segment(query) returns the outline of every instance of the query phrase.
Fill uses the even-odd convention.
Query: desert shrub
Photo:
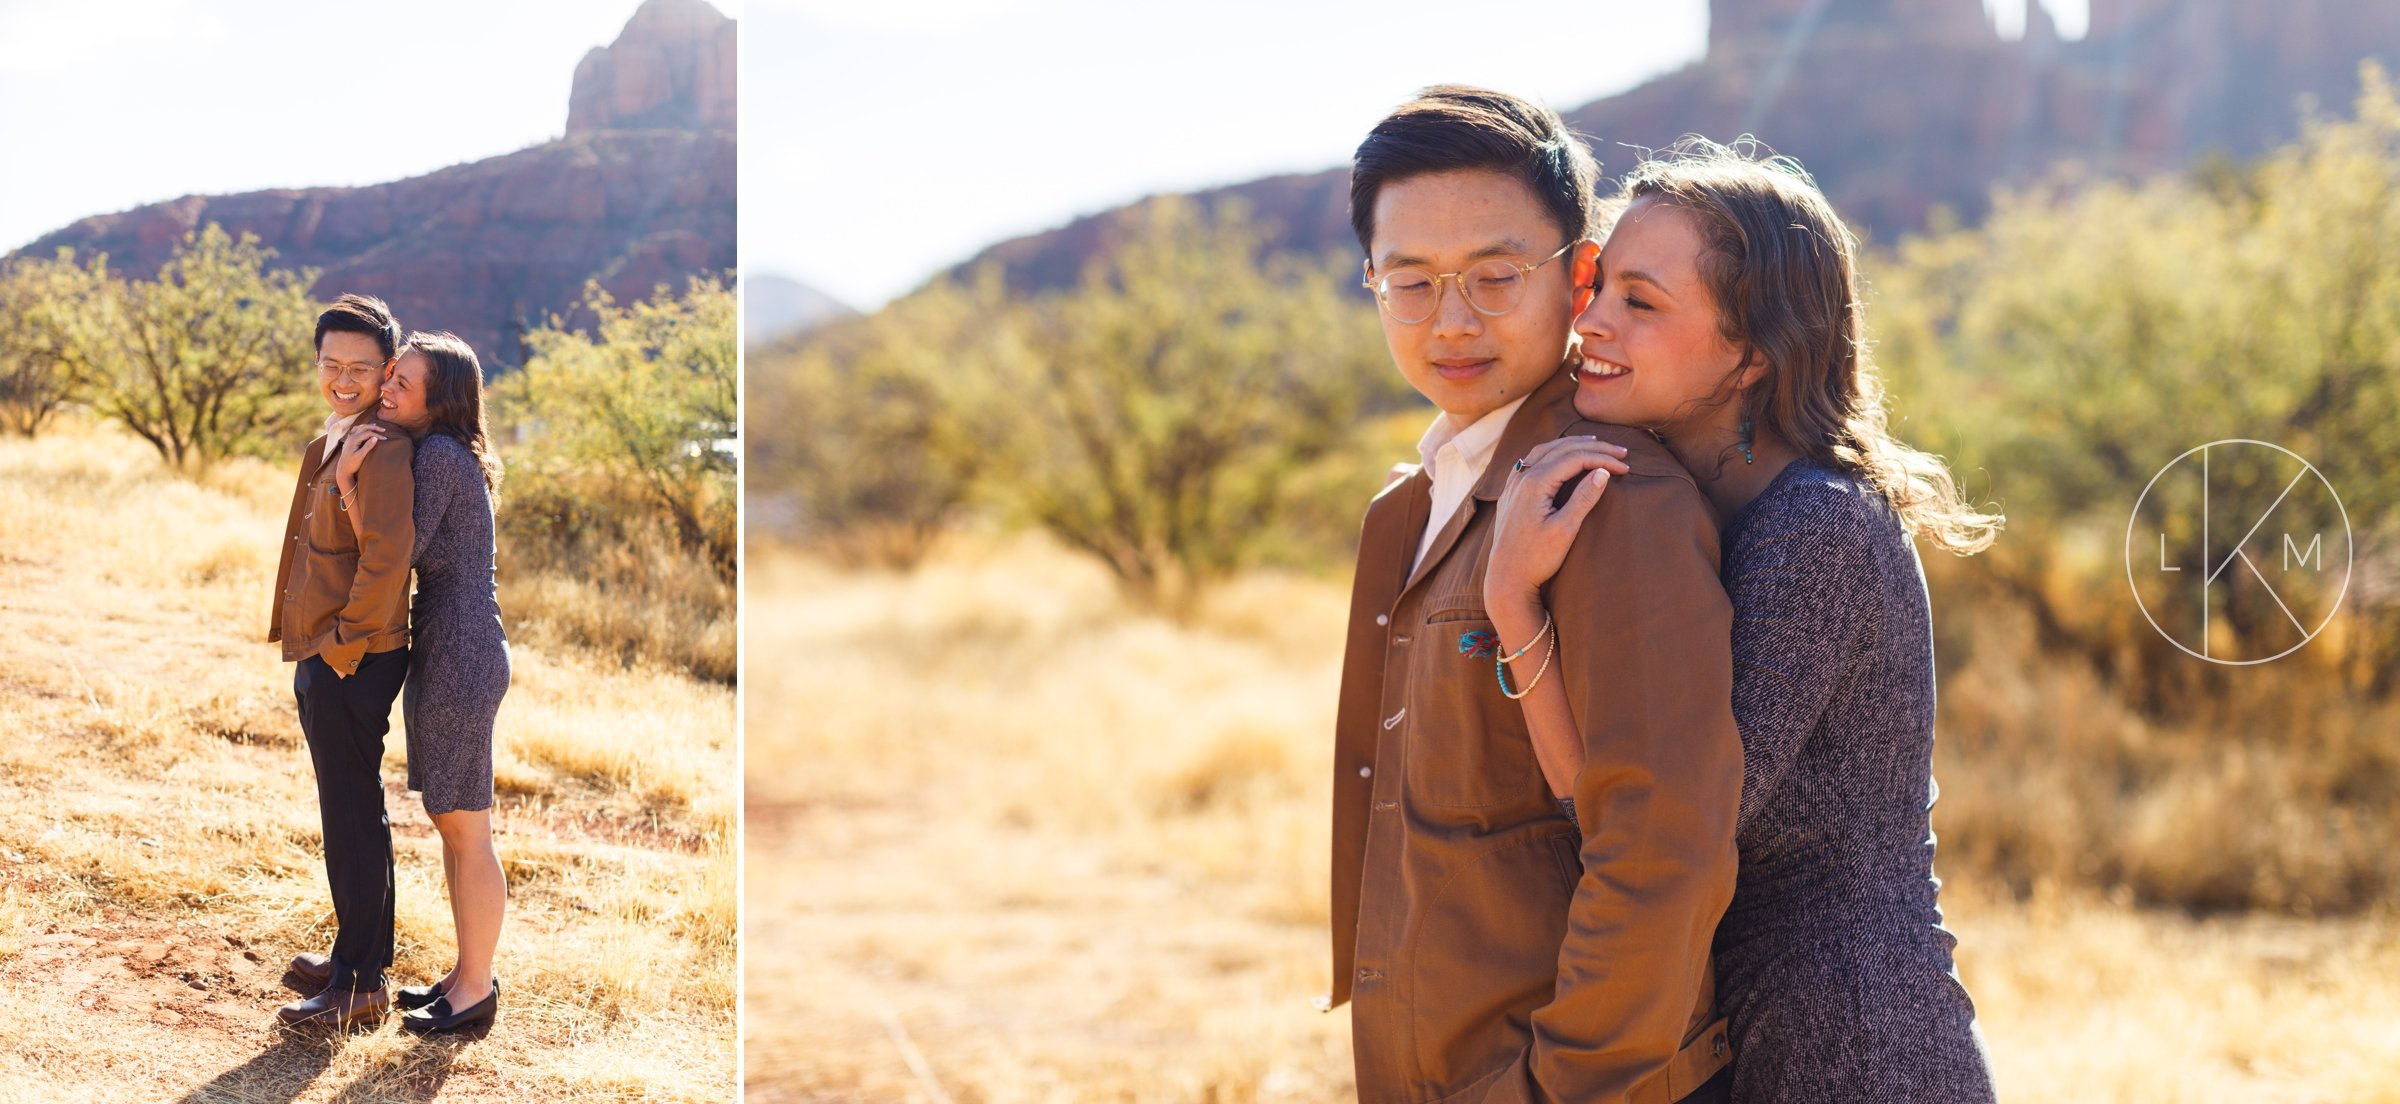
[[[275,251],[260,246],[253,234],[235,238],[214,223],[188,234],[154,279],[117,279],[99,255],[77,270],[70,250],[34,272],[47,299],[40,313],[48,336],[75,395],[146,442],[178,470],[195,471],[231,454],[284,458],[321,410],[311,399],[310,337],[318,307],[309,294],[315,270],[270,270]]]
[[[25,437],[35,436],[66,406],[74,392],[74,372],[68,343],[75,338],[76,306],[86,299],[93,274],[74,264],[70,251],[55,259],[23,258],[0,267],[0,428]]]
[[[734,292],[718,280],[694,278],[680,295],[661,287],[651,299],[620,307],[594,285],[585,304],[597,320],[589,333],[554,322],[526,335],[532,358],[492,386],[495,416],[512,443],[512,490],[557,508],[523,515],[525,525],[574,527],[578,540],[614,540],[651,527],[671,535],[684,553],[701,558],[730,582],[734,574],[737,548],[735,475],[738,449],[738,395]]]
[[[967,504],[1041,529],[1105,565],[1135,599],[1152,608],[1186,611],[1202,588],[1241,567],[1306,551],[1321,562],[1345,543],[1388,458],[1366,456],[1356,444],[1377,425],[1374,416],[1412,403],[1385,356],[1371,306],[1338,262],[1271,252],[1268,236],[1236,206],[1205,213],[1187,202],[1159,201],[1136,214],[1073,290],[1012,297],[995,271],[937,283],[867,318],[824,329],[756,366],[766,423],[758,477],[763,492],[786,494],[791,531],[824,544],[862,528],[902,533],[897,559],[910,559]]]
[[[595,288],[586,302],[598,321],[590,334],[556,323],[529,334],[530,362],[490,383],[491,423],[507,469],[497,513],[503,608],[537,641],[587,649],[630,663],[655,663],[727,683],[736,678],[735,355],[734,294],[718,281],[694,279],[680,296],[662,288],[652,299],[621,307]]]

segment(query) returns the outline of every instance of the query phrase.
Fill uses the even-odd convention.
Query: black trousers
[[[1732,1067],[1727,1065],[1699,1087],[1681,1099],[1677,1104],[1726,1104],[1730,1099]]]
[[[408,670],[408,648],[366,654],[354,675],[339,677],[320,657],[312,656],[297,664],[293,685],[300,719],[315,773],[327,873],[337,924],[329,988],[363,991],[380,988],[394,955],[394,864],[389,822],[379,770],[392,705]]]

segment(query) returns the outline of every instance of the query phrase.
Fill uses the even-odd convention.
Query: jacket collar
[[[1514,463],[1537,444],[1555,438],[1580,419],[1573,406],[1573,396],[1577,386],[1571,374],[1562,368],[1533,391],[1510,420],[1482,475],[1470,492],[1470,497],[1487,502],[1496,501],[1513,469]]]
[[[329,418],[325,424],[326,431],[311,444],[313,458],[309,469],[312,473],[322,468],[325,463],[331,459],[350,429],[369,424],[381,425],[394,432],[403,435],[410,435],[407,429],[381,418],[379,408],[371,408],[351,417],[348,425],[342,427],[337,435],[333,430],[338,419]]]
[[[1515,460],[1540,441],[1551,439],[1578,419],[1572,404],[1575,383],[1567,373],[1561,370],[1532,391],[1514,413],[1466,502],[1453,512],[1394,596],[1395,600],[1428,576],[1454,548],[1479,509],[1473,505],[1476,500],[1494,502],[1511,472]],[[1428,498],[1431,479],[1421,470],[1399,486],[1408,486],[1416,499]],[[1408,531],[1403,545],[1413,553],[1415,537],[1422,533],[1423,519]],[[1421,519],[1430,512],[1419,506],[1414,515]]]

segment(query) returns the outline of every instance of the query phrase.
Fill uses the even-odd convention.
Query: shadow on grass
[[[271,1047],[178,1098],[176,1104],[289,1104],[306,1092],[323,1075],[350,1036],[329,1034],[323,1031],[286,1030]],[[489,1025],[450,1036],[407,1039],[407,1049],[394,1061],[357,1077],[327,1098],[330,1104],[426,1104],[436,1099],[450,1076],[461,1048],[483,1037]]]

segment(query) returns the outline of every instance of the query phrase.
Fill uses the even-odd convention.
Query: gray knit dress
[[[1881,495],[1854,477],[1802,460],[1791,464],[1723,530],[1722,575],[1733,606],[1734,705],[1745,753],[1736,893],[1715,939],[1719,994],[1734,1040],[1734,1102],[1984,1102],[1995,1096],[1974,1009],[1953,965],[1954,937],[1942,927],[1930,823],[1935,696],[1929,601],[1915,549]]]
[[[509,652],[496,597],[496,544],[492,502],[480,467],[470,448],[453,437],[435,432],[418,441],[413,463],[416,588],[411,607],[411,659],[403,694],[409,788],[420,791],[428,814],[491,808],[493,801],[493,742],[496,713],[510,682]]]

